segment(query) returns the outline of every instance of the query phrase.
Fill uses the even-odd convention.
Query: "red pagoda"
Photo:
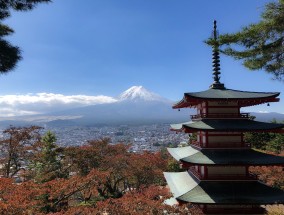
[[[266,132],[283,133],[284,124],[267,123],[251,120],[249,113],[243,113],[239,110],[244,107],[279,101],[279,92],[252,92],[227,89],[220,81],[220,70],[219,49],[216,30],[216,21],[214,21],[214,39],[216,43],[213,47],[213,73],[214,81],[208,90],[190,93],[185,93],[183,99],[172,107],[176,109],[192,107],[197,109],[197,114],[191,116],[191,121],[179,124],[171,125],[172,130],[178,132],[183,132],[191,134],[196,134],[197,140],[191,143],[188,147],[168,148],[169,153],[180,162],[184,172],[172,173],[166,172],[164,175],[177,203],[190,203],[198,205],[206,214],[214,213],[217,214],[261,214],[265,213],[264,205],[284,203],[284,191],[270,187],[258,181],[256,176],[250,174],[248,170],[250,166],[284,166],[284,157],[275,156],[256,151],[251,148],[250,144],[244,141],[244,132]]]

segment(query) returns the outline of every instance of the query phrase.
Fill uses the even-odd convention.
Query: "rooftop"
[[[256,121],[247,119],[204,119],[197,121],[193,121],[177,124],[175,124],[171,125],[171,129],[175,131],[184,131],[188,133],[195,132],[199,130],[214,131],[238,131],[242,132],[263,131],[269,131],[278,132],[280,133],[284,131],[282,128],[284,128],[284,124],[271,123],[261,122]]]
[[[267,204],[284,203],[284,191],[277,189],[275,189],[257,181],[244,181],[240,182],[236,181],[200,181],[196,180],[190,176],[187,172],[182,172],[180,173],[164,173],[166,179],[171,191],[175,197],[178,201],[195,203],[200,204]]]
[[[169,153],[177,160],[188,163],[192,164],[211,165],[217,164],[218,165],[240,165],[238,164],[245,165],[284,165],[284,157],[277,156],[264,153],[251,149],[201,149],[200,151],[195,149],[190,146],[186,147],[176,148],[168,148]]]

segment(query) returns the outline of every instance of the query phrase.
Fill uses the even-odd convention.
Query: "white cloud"
[[[0,96],[0,112],[1,116],[16,116],[25,115],[38,114],[50,112],[54,112],[62,110],[90,105],[94,105],[99,104],[116,102],[117,100],[111,97],[107,96],[100,95],[96,96],[80,95],[68,95],[48,93],[39,93],[35,94],[15,95],[4,95]]]

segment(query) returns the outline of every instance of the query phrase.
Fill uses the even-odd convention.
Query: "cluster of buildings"
[[[90,140],[94,140],[104,138],[110,138],[110,143],[114,144],[119,143],[131,144],[130,151],[137,152],[145,151],[145,150],[154,152],[159,150],[163,147],[171,146],[175,146],[183,142],[187,143],[189,138],[187,134],[180,133],[176,135],[174,132],[170,131],[169,124],[153,124],[149,125],[125,125],[111,126],[89,127],[74,126],[58,127],[51,127],[45,128],[52,131],[56,134],[57,139],[57,143],[61,146],[70,146],[81,145],[85,144]]]

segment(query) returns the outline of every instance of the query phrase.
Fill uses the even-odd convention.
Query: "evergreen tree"
[[[42,138],[42,144],[43,142],[42,150],[35,162],[30,166],[35,169],[35,176],[36,180],[40,182],[44,182],[49,181],[55,178],[59,178],[64,177],[64,175],[61,170],[62,169],[62,165],[60,160],[60,156],[61,150],[57,145],[56,142],[57,140],[55,134],[50,131],[47,131],[45,135]]]
[[[21,58],[21,53],[19,48],[20,47],[14,46],[4,38],[7,36],[11,35],[14,31],[8,26],[4,24],[3,25],[3,21],[11,15],[11,10],[20,11],[25,11],[32,10],[38,3],[45,2],[49,2],[52,0],[0,0],[0,73],[6,73],[14,69],[17,63]]]
[[[219,36],[218,42],[221,47],[221,52],[238,60],[243,60],[243,65],[251,70],[258,70],[263,69],[267,72],[273,75],[273,78],[279,80],[283,80],[284,76],[284,0],[278,0],[278,1],[269,3],[265,5],[265,9],[261,15],[261,19],[258,23],[249,25],[243,28],[238,32],[230,34],[224,34]],[[214,39],[210,39],[204,42],[210,45],[214,45]]]

